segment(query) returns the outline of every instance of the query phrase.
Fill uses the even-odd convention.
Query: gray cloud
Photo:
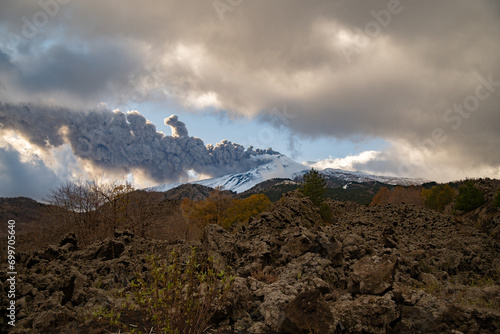
[[[166,123],[172,127],[173,136],[166,136],[156,130],[155,126],[136,111],[125,113],[106,109],[87,111],[75,111],[70,109],[27,105],[0,104],[0,121],[3,125],[2,130],[13,130],[27,139],[31,143],[45,150],[56,148],[68,142],[76,156],[106,170],[128,172],[134,170],[141,170],[149,177],[159,182],[176,181],[186,176],[189,170],[213,176],[218,176],[230,173],[243,171],[260,163],[252,157],[257,155],[277,153],[270,150],[247,150],[241,145],[223,141],[215,146],[211,145],[205,146],[201,139],[189,136],[185,125],[174,115],[166,119]]]
[[[25,163],[21,162],[19,154],[15,149],[11,148],[0,147],[0,181],[2,185],[1,196],[9,197],[22,196],[29,196],[38,200],[43,199],[46,195],[46,191],[61,183],[62,180],[50,169],[46,167],[42,161],[38,159],[29,163]]]
[[[500,34],[500,5],[495,0],[389,1],[278,0],[270,2],[244,1],[225,13],[222,21],[211,1],[192,3],[188,1],[157,0],[140,3],[129,0],[98,1],[91,0],[63,5],[34,38],[17,41],[8,37],[10,47],[0,54],[0,64],[11,64],[2,81],[4,101],[20,94],[22,101],[40,99],[61,101],[61,95],[77,100],[83,106],[93,105],[105,98],[120,101],[141,98],[158,98],[173,99],[193,109],[209,107],[235,115],[260,116],[263,121],[290,128],[293,133],[308,137],[326,136],[340,139],[381,138],[393,144],[393,150],[384,153],[388,160],[376,164],[380,169],[398,171],[401,159],[408,160],[416,152],[424,151],[427,165],[453,163],[469,169],[499,166],[500,125],[499,121],[500,87],[496,86],[468,117],[461,116],[453,108],[455,104],[464,104],[469,96],[474,96],[481,77],[500,83],[500,45],[497,41]],[[42,8],[35,3],[20,2],[2,2],[0,9],[0,29],[20,35],[25,17],[29,19]],[[285,123],[270,116],[274,108],[284,105],[290,107],[296,117]],[[182,126],[173,126],[176,149],[183,142],[184,134]],[[429,145],[434,129],[442,129],[446,140]],[[154,133],[138,119],[138,130],[157,140]],[[189,148],[196,153],[202,145],[191,139]],[[98,149],[102,157],[95,161],[106,160],[106,145]],[[80,138],[77,144],[86,147],[86,140]],[[141,153],[146,160],[150,155],[147,149]],[[231,153],[238,158],[240,150],[235,148]],[[227,150],[232,145],[220,144]]]
[[[66,100],[76,102],[82,106],[89,104],[96,105],[95,101],[101,101],[108,95],[131,95],[135,81],[129,79],[136,77],[142,70],[139,54],[133,50],[129,50],[127,45],[112,44],[108,45],[99,43],[94,45],[91,51],[85,52],[60,44],[54,45],[45,50],[38,50],[36,55],[24,56],[28,61],[28,66],[23,62],[13,62],[7,53],[0,51],[0,72],[4,68],[9,88],[15,92],[20,91],[26,96],[22,99],[33,99],[33,97],[58,99],[62,98]],[[10,90],[4,93],[4,99],[10,96]]]
[[[34,62],[32,67],[23,71],[20,85],[33,92],[42,93],[54,91],[64,91],[77,92],[81,98],[86,99],[98,96],[104,91],[117,88],[109,85],[119,86],[119,82],[126,82],[128,73],[134,71],[139,64],[138,56],[131,50],[124,46],[116,45],[98,45],[89,53],[74,50],[62,45],[55,45],[39,56],[40,61]]]

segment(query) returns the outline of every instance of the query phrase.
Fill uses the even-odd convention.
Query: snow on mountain
[[[297,163],[284,155],[262,155],[253,157],[256,159],[263,160],[263,164],[256,167],[245,172],[225,175],[220,177],[194,181],[189,183],[207,186],[212,188],[221,187],[225,190],[230,190],[239,193],[247,190],[264,181],[274,178],[283,178],[294,179],[301,176],[311,169],[310,167],[304,164]],[[383,183],[394,185],[418,185],[427,181],[420,179],[402,178],[386,176],[380,176],[354,171],[348,171],[337,169],[326,168],[320,172],[328,178],[336,178],[345,181],[347,187],[349,182],[356,182],[360,183],[377,181]],[[153,191],[164,192],[177,187],[183,183],[172,183],[153,187],[146,189]]]
[[[245,191],[266,180],[274,178],[293,178],[298,174],[305,170],[310,169],[306,166],[298,163],[283,155],[260,155],[253,158],[263,160],[263,164],[256,167],[245,172],[226,175],[221,177],[190,182],[194,184],[198,184],[214,188],[219,186],[226,190],[234,191],[239,193]],[[174,183],[161,185],[149,188],[147,190],[162,192],[178,187],[182,183]]]
[[[336,178],[342,180],[347,182],[345,183],[354,182],[362,183],[371,182],[379,182],[392,185],[400,185],[405,186],[416,185],[420,185],[428,181],[415,178],[395,177],[389,176],[374,175],[362,172],[356,171],[349,171],[338,169],[327,168],[322,170],[321,169],[321,173],[328,178]],[[302,172],[305,173],[306,171]]]

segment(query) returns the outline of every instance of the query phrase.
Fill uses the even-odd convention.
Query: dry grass
[[[275,274],[271,268],[267,267],[266,268],[258,270],[256,270],[251,273],[251,277],[259,281],[269,284],[276,282],[278,279],[277,275]]]

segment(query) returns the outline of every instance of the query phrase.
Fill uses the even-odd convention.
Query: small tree
[[[455,208],[458,210],[465,211],[467,212],[475,209],[484,204],[485,200],[484,195],[480,189],[476,188],[471,180],[466,180],[459,188],[459,194],[455,201]]]
[[[386,187],[382,187],[374,196],[371,201],[370,206],[387,204],[388,202],[388,198],[390,198],[392,194],[392,192]]]
[[[422,195],[424,202],[424,206],[428,208],[436,210],[442,212],[446,205],[450,204],[453,200],[455,194],[454,190],[447,184],[442,185],[438,185],[434,186],[430,189],[422,189]]]
[[[76,182],[67,182],[54,189],[48,196],[46,200],[52,207],[55,214],[60,220],[69,225],[76,226],[85,231],[85,236],[91,236],[95,233],[101,222],[102,218],[98,209],[105,202],[98,192],[94,191],[96,182],[92,181],[78,181]]]
[[[209,224],[216,224],[223,225],[223,223],[227,217],[227,211],[234,201],[234,200],[231,196],[224,192],[219,188],[215,188],[205,200],[195,201],[185,198],[182,203],[181,208],[183,215],[187,221],[191,224],[197,225],[197,227],[203,227]]]
[[[314,205],[320,207],[324,200],[324,195],[326,191],[326,182],[323,176],[315,169],[311,169],[308,173],[304,175],[303,183],[299,191],[306,196],[310,198]]]
[[[103,215],[107,222],[109,230],[112,232],[120,226],[124,226],[127,221],[129,213],[130,199],[130,195],[134,190],[133,186],[128,182],[120,182],[116,181],[110,184],[99,184],[95,183],[93,186],[93,191],[97,193],[105,202],[107,204],[105,210],[103,210]]]
[[[162,193],[154,192],[150,192],[142,190],[136,190],[128,196],[130,199],[128,206],[128,212],[126,228],[132,230],[137,236],[146,237],[150,231],[149,227],[151,222],[151,218],[158,210],[157,205],[164,200],[164,196]]]
[[[311,169],[308,173],[304,175],[304,180],[302,185],[299,191],[310,199],[312,203],[320,209],[320,215],[324,221],[331,221],[333,215],[330,208],[326,202],[325,204],[326,181],[322,174],[315,169]]]

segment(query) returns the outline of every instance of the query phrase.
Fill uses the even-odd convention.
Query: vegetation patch
[[[150,270],[138,274],[128,290],[123,293],[126,301],[115,309],[107,310],[101,307],[94,312],[94,317],[120,329],[141,333],[143,328],[145,333],[149,333],[153,330],[157,333],[179,333],[196,334],[205,332],[209,326],[211,318],[222,304],[223,298],[230,291],[234,277],[224,270],[219,271],[215,269],[213,257],[209,257],[198,262],[196,249],[192,248],[192,254],[185,263],[181,263],[176,252],[172,251],[167,259],[163,260],[156,256],[148,256],[148,262]]]
[[[476,188],[472,180],[466,180],[459,188],[459,194],[455,200],[455,208],[458,210],[464,211],[466,212],[471,211],[481,206],[485,201],[484,195],[480,189]]]

